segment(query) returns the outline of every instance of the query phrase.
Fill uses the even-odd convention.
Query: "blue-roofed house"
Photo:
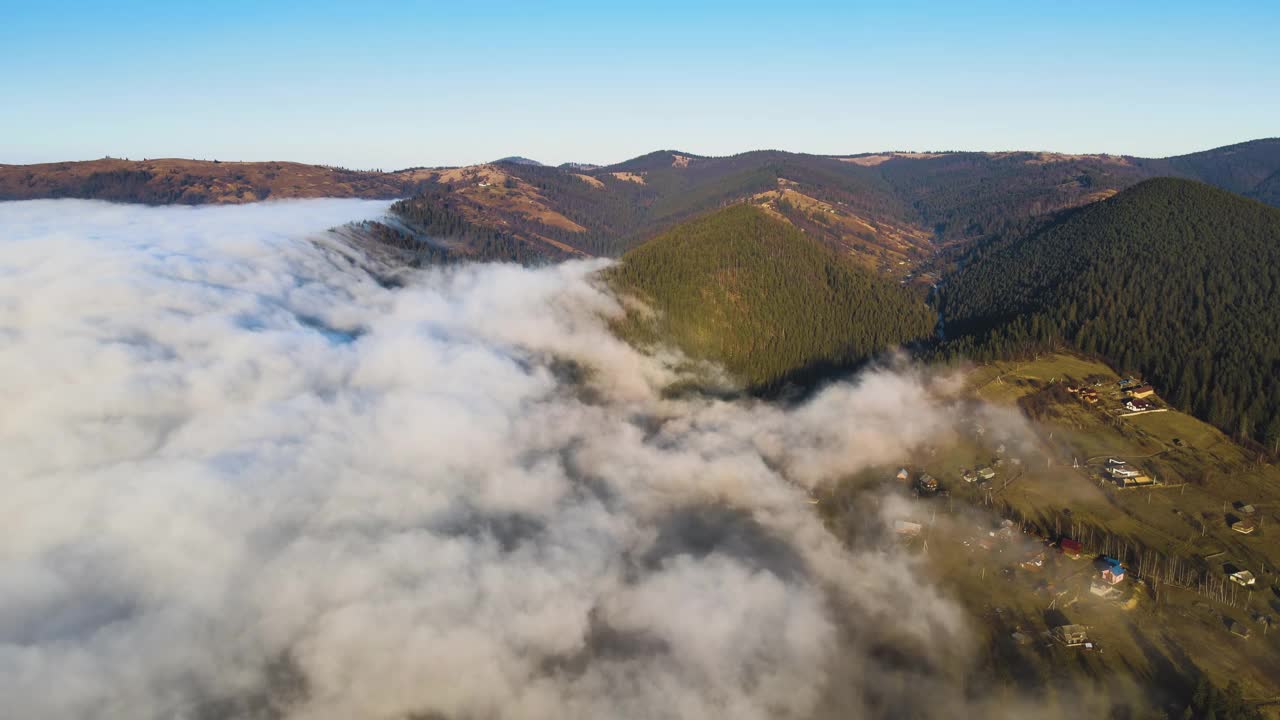
[[[1126,571],[1120,561],[1114,558],[1109,557],[1104,559],[1106,564],[1102,572],[1102,579],[1107,582],[1113,585],[1120,583],[1125,579]]]

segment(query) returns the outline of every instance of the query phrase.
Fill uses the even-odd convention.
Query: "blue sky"
[[[614,162],[662,147],[716,155],[766,147],[829,154],[899,149],[1033,149],[1163,156],[1280,134],[1280,2],[1036,2],[663,2],[237,2],[0,2],[0,162],[20,163],[116,156],[136,158],[170,156],[248,160],[286,159],[373,168],[475,163],[517,153],[547,162]]]

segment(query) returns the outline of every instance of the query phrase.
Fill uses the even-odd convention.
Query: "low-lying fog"
[[[958,605],[928,583],[907,556],[875,547],[847,549],[821,525],[806,490],[871,465],[900,461],[911,448],[948,432],[953,420],[940,383],[916,371],[871,371],[790,409],[743,401],[661,398],[673,365],[620,344],[606,328],[621,307],[592,277],[602,262],[575,262],[538,270],[482,264],[405,275],[394,287],[371,274],[368,260],[326,228],[384,213],[387,203],[322,199],[220,208],[144,207],[77,201],[0,202],[0,695],[4,716],[18,718],[685,718],[914,717],[998,714],[965,691],[971,636]]]

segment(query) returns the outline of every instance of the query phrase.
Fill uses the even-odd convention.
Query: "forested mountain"
[[[1192,412],[1232,434],[1276,446],[1280,441],[1280,210],[1198,182],[1167,178],[1145,181],[1105,201],[1076,210],[1028,237],[995,243],[976,252],[938,293],[950,352],[978,358],[1021,354],[1062,343],[1102,357],[1120,370],[1143,373],[1176,408]]]
[[[1157,159],[1106,155],[1073,155],[1037,152],[975,153],[896,153],[848,158],[851,162],[872,163],[900,197],[919,213],[919,221],[935,233],[939,243],[946,244],[1023,231],[1040,218],[1057,211],[1102,199],[1145,179],[1166,176],[1194,179],[1280,206],[1280,139],[1266,139],[1170,158]]]
[[[1252,141],[1168,159],[1172,171],[1166,174],[1197,179],[1227,190],[1263,201],[1274,206],[1280,206],[1280,139]]]
[[[505,163],[536,166],[543,166],[543,163],[523,156],[508,156],[495,161],[495,163]]]
[[[657,312],[655,319],[634,313],[623,332],[639,340],[656,339],[673,342],[693,357],[719,362],[750,388],[766,389],[808,373],[859,362],[887,348],[930,335],[934,324],[933,313],[916,297],[871,272],[855,266],[785,222],[754,206],[736,205],[679,225],[623,255],[621,263],[607,271],[607,280],[620,292],[637,296]]]

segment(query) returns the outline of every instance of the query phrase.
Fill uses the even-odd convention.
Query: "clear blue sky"
[[[115,156],[134,158],[172,156],[241,160],[289,159],[365,168],[474,163],[516,153],[547,162],[612,162],[663,147],[716,155],[765,147],[838,154],[889,149],[1035,149],[1162,156],[1280,134],[1280,2],[1087,1],[683,2],[327,2],[0,2],[0,162],[19,163]]]

